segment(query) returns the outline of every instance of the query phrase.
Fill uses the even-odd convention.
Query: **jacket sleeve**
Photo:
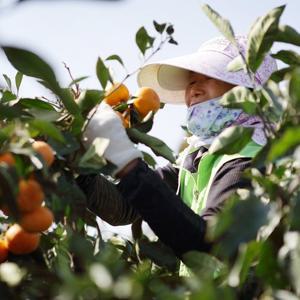
[[[79,186],[84,193],[86,197],[86,204],[88,209],[105,221],[112,225],[117,226],[131,224],[140,217],[136,211],[126,200],[119,192],[115,184],[109,181],[103,176],[99,174],[90,174],[88,175],[81,175],[77,177],[76,181]]]
[[[176,192],[177,190],[178,183],[179,169],[172,164],[170,163],[166,165],[166,166],[158,168],[155,171],[164,181],[172,190]]]
[[[217,173],[213,181],[206,208],[200,216],[194,213],[171,188],[171,187],[162,180],[160,176],[148,168],[146,164],[140,161],[137,167],[134,169],[122,179],[118,187],[120,192],[148,224],[155,233],[167,246],[171,247],[176,255],[180,257],[187,251],[195,250],[208,252],[211,245],[205,241],[206,220],[220,211],[227,198],[239,188],[245,188],[249,186],[249,181],[242,179],[243,170],[251,165],[251,160],[247,158],[243,158],[227,162]]]
[[[117,226],[131,224],[140,217],[136,210],[128,202],[117,189],[115,184],[109,181],[103,176],[100,174],[90,174],[88,175],[79,175],[76,180],[77,183],[86,196],[87,203],[87,208],[102,219],[112,225]],[[154,171],[176,192],[178,177],[178,169],[169,163],[167,166],[160,168]]]
[[[143,161],[139,161],[138,165],[125,176],[123,177],[118,186],[119,191],[139,214],[149,225],[163,243],[172,248],[175,254],[180,258],[184,252],[192,250],[208,251],[209,245],[204,240],[206,225],[205,221],[198,215],[193,212],[170,187],[169,185],[164,182],[158,174],[150,169]]]

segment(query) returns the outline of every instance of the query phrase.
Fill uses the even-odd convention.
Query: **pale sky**
[[[169,22],[174,24],[175,32],[174,37],[178,42],[179,46],[167,45],[151,61],[187,54],[196,51],[200,44],[206,40],[219,35],[218,31],[201,10],[201,6],[204,2],[210,5],[224,17],[229,18],[236,33],[246,35],[250,27],[257,17],[263,15],[276,6],[288,4],[280,22],[293,26],[296,30],[300,31],[299,15],[300,5],[298,0],[283,1],[279,0],[232,0],[228,1],[220,0],[211,1],[185,0],[126,0],[118,2],[84,1],[50,1],[30,1],[13,9],[0,11],[0,43],[23,47],[35,52],[45,59],[54,69],[61,83],[66,84],[70,82],[68,75],[62,64],[63,61],[67,63],[76,78],[87,75],[91,77],[81,84],[81,88],[101,88],[95,74],[96,61],[98,56],[105,57],[112,54],[117,54],[122,57],[128,69],[132,70],[139,66],[141,62],[134,40],[136,31],[143,25],[151,34],[155,34],[152,23],[155,19],[158,23]],[[180,125],[184,123],[185,117],[185,106],[168,105],[155,116],[155,124],[151,134],[160,138],[176,151],[183,135]],[[25,97],[46,95],[45,90],[32,80],[26,78],[21,88],[20,95]],[[4,55],[0,52],[0,72],[14,77],[15,72],[7,61]],[[124,73],[117,63],[110,64],[114,69],[116,79],[120,80],[124,77]],[[132,76],[126,83],[132,94],[137,89],[136,76]],[[164,164],[165,160],[159,160],[159,164]],[[5,84],[1,74],[1,84]],[[280,45],[273,50],[279,49]]]
[[[75,77],[87,75],[91,77],[81,84],[82,88],[100,88],[95,73],[95,65],[98,56],[106,57],[112,54],[117,54],[121,56],[130,71],[141,65],[141,61],[134,40],[136,31],[142,26],[146,27],[150,33],[155,34],[153,30],[152,21],[173,23],[175,30],[174,38],[178,41],[179,46],[167,45],[151,61],[195,52],[202,42],[219,34],[217,30],[201,10],[201,5],[206,2],[222,15],[230,20],[236,33],[246,34],[257,17],[264,14],[274,7],[288,3],[281,21],[290,25],[300,31],[299,15],[300,5],[298,0],[288,1],[234,0],[228,1],[218,0],[205,2],[196,0],[131,0],[104,2],[106,1],[30,1],[14,9],[7,10],[0,12],[0,42],[4,44],[10,44],[27,48],[35,52],[45,59],[55,70],[61,82],[65,84],[69,83],[69,77],[63,66],[62,61],[66,62],[70,67]],[[185,121],[185,110],[183,106],[176,106],[168,105],[156,115],[154,128],[151,133],[165,141],[176,151],[183,133],[179,126]],[[26,79],[21,89],[21,96],[31,96],[44,95],[46,91],[32,80]],[[4,55],[0,52],[0,72],[14,76],[15,71],[9,66]],[[136,76],[132,76],[126,83],[133,94],[137,90]],[[125,74],[119,66],[113,61],[112,66],[116,74],[115,78],[121,80]]]

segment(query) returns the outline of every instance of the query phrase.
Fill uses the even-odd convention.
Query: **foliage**
[[[80,90],[79,83],[87,77],[72,80],[67,88],[61,87],[51,67],[39,56],[27,50],[2,45],[5,54],[17,71],[14,80],[3,74],[7,86],[0,89],[0,145],[1,153],[11,152],[16,160],[13,166],[0,162],[0,206],[7,205],[12,214],[9,218],[1,217],[0,231],[4,232],[12,221],[18,218],[16,199],[18,190],[16,182],[33,175],[43,187],[47,205],[55,214],[55,223],[49,231],[43,233],[39,249],[33,253],[25,256],[9,255],[8,262],[0,264],[0,294],[3,299],[252,299],[298,299],[300,295],[300,224],[299,220],[300,206],[300,158],[299,135],[300,79],[299,56],[294,50],[282,50],[272,56],[289,66],[279,69],[264,86],[253,89],[238,87],[231,90],[222,99],[224,105],[235,108],[242,108],[246,113],[258,115],[263,119],[268,143],[255,157],[252,168],[246,173],[252,187],[246,190],[239,190],[227,203],[222,212],[209,224],[207,237],[214,245],[211,254],[192,252],[185,254],[184,260],[194,273],[189,277],[179,277],[178,272],[178,262],[171,250],[157,241],[151,241],[141,233],[140,222],[133,225],[133,242],[116,237],[104,241],[95,215],[86,209],[86,197],[76,184],[76,177],[81,174],[111,174],[113,166],[102,157],[109,141],[100,137],[94,141],[89,150],[84,148],[81,139],[93,109],[104,99],[106,85],[113,80],[107,64],[114,60],[125,66],[120,56],[114,53],[105,59],[99,58],[96,65],[96,73],[102,89]],[[285,7],[278,7],[258,19],[250,29],[247,53],[228,67],[233,71],[243,68],[252,77],[275,41],[300,46],[300,35],[296,30],[279,22]],[[136,33],[136,43],[146,62],[166,43],[176,44],[173,26],[166,23],[160,24],[154,21],[154,29],[160,37],[159,42],[142,27]],[[134,126],[127,131],[134,143],[142,143],[151,148],[155,154],[174,160],[171,150],[161,141],[147,134],[153,124],[153,113],[140,120],[135,116]],[[239,151],[250,140],[252,131],[233,128],[224,133],[214,144],[214,152]],[[55,100],[48,102],[41,98],[30,99],[19,95],[23,75],[37,78],[42,85],[52,91]],[[31,144],[33,140],[46,140],[56,152],[56,160],[50,167],[33,151]],[[233,40],[234,32],[230,23],[206,4],[203,10],[228,40]],[[145,154],[145,160],[153,167],[156,161],[149,153]],[[127,74],[122,83],[139,69]]]

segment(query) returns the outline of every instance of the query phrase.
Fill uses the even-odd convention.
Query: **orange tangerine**
[[[10,166],[14,166],[16,162],[14,157],[11,153],[7,152],[5,153],[0,154],[0,163],[3,162]]]
[[[0,263],[1,263],[7,260],[8,255],[8,251],[9,252],[7,247],[7,243],[5,239],[0,239]]]
[[[6,231],[5,236],[6,241],[8,250],[14,254],[20,255],[23,254],[28,254],[34,251],[38,248],[40,240],[40,234],[36,233],[29,233],[24,230],[21,226],[17,224],[14,224]]]
[[[21,212],[28,212],[32,211],[41,206],[42,203],[45,197],[41,186],[37,181],[33,179],[29,179],[27,180],[21,179],[19,183],[19,195],[18,193],[17,200],[18,206]]]
[[[35,141],[32,145],[34,151],[41,155],[44,160],[49,167],[52,163],[53,163],[55,158],[53,149],[52,149],[50,145],[43,141]]]
[[[141,87],[138,91],[136,97],[138,97],[134,99],[133,104],[135,108],[141,116],[143,118],[151,111],[156,112],[160,107],[160,99],[158,95],[152,88],[146,87]]]
[[[39,207],[31,212],[23,214],[20,219],[19,221],[19,225],[25,230],[32,233],[35,232],[39,232],[47,230],[51,225],[53,222],[54,218],[53,214],[49,208],[45,207]]]
[[[111,106],[114,106],[118,104],[123,101],[125,102],[126,101],[129,99],[130,95],[128,88],[123,84],[118,83],[114,83],[111,87],[111,88],[106,91],[104,100],[107,101],[105,102]]]

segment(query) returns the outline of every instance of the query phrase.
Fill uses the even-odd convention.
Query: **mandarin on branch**
[[[7,244],[6,240],[1,238],[0,241],[0,263],[5,262],[7,259],[8,255],[8,251]]]
[[[123,84],[121,83],[115,83],[106,91],[104,101],[111,106],[113,106],[117,105],[121,102],[125,102],[129,99],[130,95],[128,88]]]
[[[150,111],[156,112],[160,107],[160,99],[158,95],[152,88],[146,87],[141,87],[138,91],[134,100],[133,104],[135,108],[138,112],[143,119]]]
[[[13,224],[6,232],[5,234],[5,238],[7,243],[8,250],[12,253],[17,255],[28,254],[34,251],[38,248],[40,240],[40,234],[38,233],[30,233],[25,231],[21,226],[17,224]]]
[[[36,152],[41,155],[45,162],[46,162],[47,166],[49,166],[53,163],[55,158],[54,156],[54,152],[50,145],[43,141],[35,141],[34,143],[33,141],[32,147],[34,150]]]
[[[52,225],[54,218],[53,214],[49,208],[45,207],[41,207],[37,208],[31,212],[23,214],[18,222],[21,227],[28,232],[41,232],[46,230]]]
[[[0,154],[0,164],[1,162],[5,163],[10,166],[14,166],[16,162],[15,159],[11,153],[8,152]]]
[[[19,193],[17,197],[17,203],[19,208],[21,212],[28,212],[32,211],[41,206],[41,205],[44,200],[45,196],[43,190],[41,186],[37,181],[33,179],[29,179],[27,180],[21,179],[19,183]]]

